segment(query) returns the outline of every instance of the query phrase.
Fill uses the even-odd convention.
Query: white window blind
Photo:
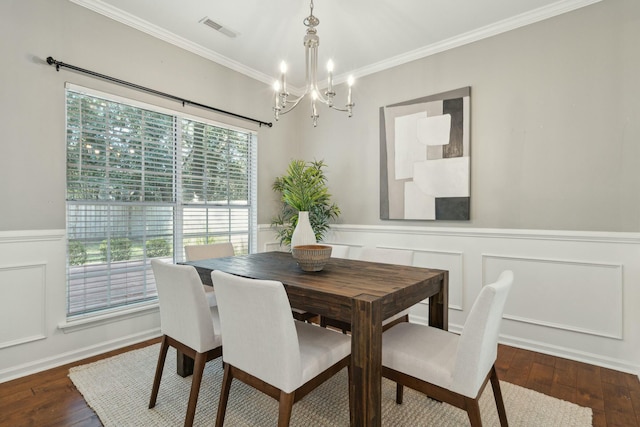
[[[174,112],[121,99],[111,100],[99,93],[81,91],[67,88],[67,159],[68,317],[156,300],[157,294],[150,264],[150,258],[163,258],[170,262],[183,261],[183,245],[232,241],[237,254],[254,251],[256,227],[256,133],[183,116]]]

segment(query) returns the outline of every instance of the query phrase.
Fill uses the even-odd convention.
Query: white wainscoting
[[[40,264],[0,266],[0,309],[9,321],[0,323],[0,349],[16,345],[46,338],[46,291],[45,287],[46,271],[46,263],[38,263]],[[24,310],[25,303],[29,304],[30,310]]]
[[[623,298],[622,265],[568,260],[530,258],[483,254],[484,284],[494,280],[504,269],[510,269],[518,279],[510,294],[504,313],[504,318],[527,323],[610,338],[623,339]]]
[[[325,242],[350,246],[350,258],[357,258],[362,247],[375,247],[414,250],[414,265],[448,270],[450,274],[449,326],[452,331],[460,331],[473,302],[483,286],[494,281],[504,269],[514,270],[515,282],[506,305],[501,331],[502,343],[636,374],[640,373],[640,256],[640,233],[622,233],[422,227],[388,226],[334,225]],[[279,246],[269,226],[260,226],[258,243],[261,250],[277,250]],[[411,322],[427,323],[428,307],[425,302],[412,307]]]
[[[159,332],[159,317],[157,308],[148,310],[134,318],[125,316],[72,331],[62,331],[57,325],[66,323],[66,275],[65,271],[66,245],[64,230],[0,231],[0,383],[26,375],[78,360],[158,336]]]

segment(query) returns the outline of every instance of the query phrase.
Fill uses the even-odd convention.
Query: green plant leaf
[[[340,214],[340,210],[336,204],[331,202],[331,196],[328,191],[327,182],[323,169],[326,165],[323,161],[306,162],[302,160],[291,160],[285,175],[276,178],[272,186],[273,190],[281,195],[282,206],[280,214],[272,219],[271,226],[277,229],[276,233],[282,245],[289,245],[298,219],[298,211],[308,211],[311,225],[316,236],[316,240],[321,241],[328,230],[330,221],[335,221]]]

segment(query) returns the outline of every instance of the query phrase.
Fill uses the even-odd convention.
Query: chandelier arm
[[[330,108],[338,111],[345,112],[349,112],[349,109],[347,108],[341,108],[334,106],[336,105],[332,105],[328,107]]]
[[[292,101],[286,100],[287,104],[292,104],[289,106],[283,106],[281,111],[280,114],[285,114],[289,112],[294,109],[305,96],[306,96],[307,92],[305,92],[305,93],[296,99],[297,100]]]

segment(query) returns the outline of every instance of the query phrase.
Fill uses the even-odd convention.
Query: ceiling
[[[335,83],[344,82],[349,74],[359,77],[526,25],[595,3],[599,0],[314,0],[314,14],[321,22],[317,28],[320,39],[319,64],[325,64],[331,58],[335,64]],[[290,71],[287,76],[291,91],[304,87],[304,49],[302,43],[306,28],[302,22],[310,13],[308,0],[71,0],[75,3],[269,84],[279,75],[279,63],[285,59]],[[224,29],[221,33],[200,22],[205,16],[221,25]],[[326,76],[323,65],[318,78]],[[232,38],[225,33],[236,34]]]

